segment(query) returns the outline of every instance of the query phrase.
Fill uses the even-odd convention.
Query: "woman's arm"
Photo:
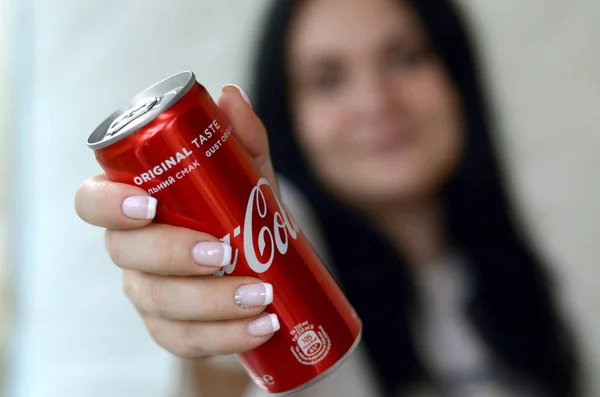
[[[181,389],[177,392],[177,397],[219,397],[223,396],[242,397],[250,385],[250,379],[238,360],[233,356],[224,356],[208,359],[190,359],[182,361],[182,376]]]

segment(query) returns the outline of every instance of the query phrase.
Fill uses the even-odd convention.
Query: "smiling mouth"
[[[357,139],[353,139],[353,146],[361,153],[368,155],[372,155],[377,154],[381,155],[386,154],[397,153],[407,147],[414,138],[414,133],[406,128],[400,131],[397,130],[393,131],[377,132],[363,135]]]

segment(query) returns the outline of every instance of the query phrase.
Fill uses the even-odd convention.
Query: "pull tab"
[[[113,121],[110,126],[107,132],[106,136],[111,137],[118,133],[122,129],[130,123],[136,119],[150,111],[159,101],[159,97],[153,97],[127,111]]]

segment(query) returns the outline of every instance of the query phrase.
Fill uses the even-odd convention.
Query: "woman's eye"
[[[309,85],[312,90],[320,92],[328,92],[340,87],[343,81],[342,77],[336,73],[332,73],[330,74],[324,74],[313,78]]]
[[[427,59],[427,54],[425,51],[417,50],[410,51],[401,51],[395,53],[390,56],[390,62],[393,67],[397,68],[402,70],[409,69],[419,66]]]

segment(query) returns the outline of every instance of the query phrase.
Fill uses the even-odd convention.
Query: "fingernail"
[[[155,217],[156,213],[157,202],[156,198],[149,196],[132,196],[125,199],[122,205],[122,210],[125,215],[130,218],[135,219],[152,219]]]
[[[280,324],[278,319],[275,314],[269,314],[269,315],[261,317],[252,321],[248,323],[247,331],[250,336],[259,337],[265,336],[274,333],[280,329]]]
[[[235,301],[238,306],[244,309],[247,309],[256,307],[265,306],[273,302],[273,288],[271,284],[267,283],[259,283],[255,284],[252,284],[240,286],[235,292]]]
[[[202,242],[195,245],[192,251],[192,255],[195,262],[200,265],[219,267],[223,267],[229,265],[231,260],[231,253],[232,251],[231,246],[218,242]]]
[[[250,99],[249,97],[243,88],[238,85],[234,84],[226,84],[228,85],[224,85],[223,88],[228,87],[232,87],[238,90],[240,94],[247,104],[252,108],[252,104]]]

